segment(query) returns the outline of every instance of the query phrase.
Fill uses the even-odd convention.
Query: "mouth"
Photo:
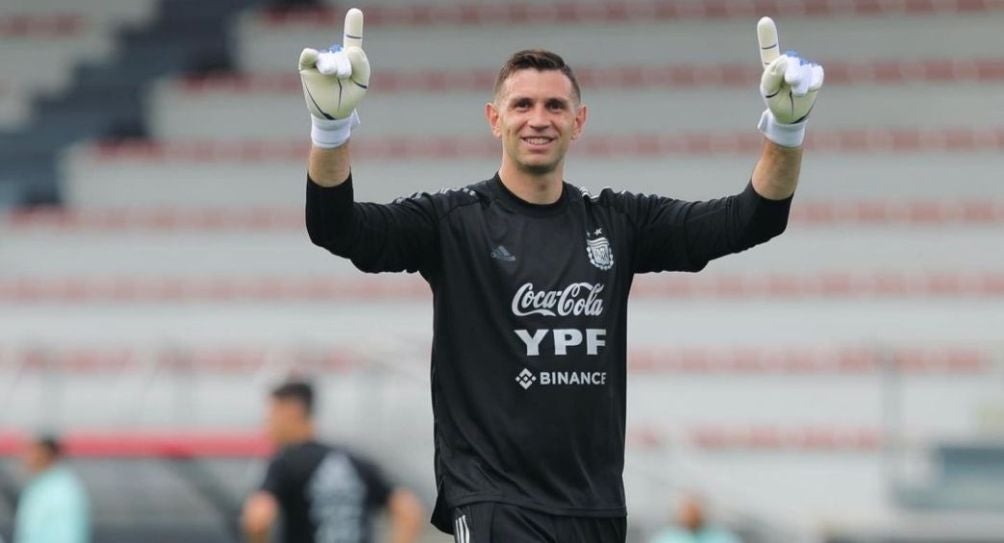
[[[543,149],[549,146],[555,139],[554,137],[538,136],[526,136],[519,139],[532,149]]]

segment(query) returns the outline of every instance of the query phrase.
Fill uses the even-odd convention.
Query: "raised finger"
[[[774,21],[769,17],[763,17],[758,21],[757,28],[757,32],[759,49],[762,66],[766,67],[777,58],[780,56],[780,49],[778,33]]]
[[[363,12],[357,8],[350,8],[346,14],[345,18],[342,44],[343,48],[356,47],[362,48],[363,36],[363,23],[364,21]]]

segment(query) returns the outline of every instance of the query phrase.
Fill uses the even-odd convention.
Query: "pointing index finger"
[[[356,47],[361,48],[363,37],[363,12],[357,8],[350,8],[346,14],[344,24],[344,31],[342,44],[343,48]]]
[[[768,65],[780,56],[779,38],[776,26],[773,20],[769,17],[763,17],[758,21],[757,28],[757,32],[760,55],[761,60],[764,67]]]

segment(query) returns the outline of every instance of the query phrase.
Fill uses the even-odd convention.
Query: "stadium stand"
[[[11,71],[7,75],[18,85],[20,104],[3,108],[13,111],[14,121],[1,126],[0,202],[19,204],[52,203],[59,200],[56,165],[58,152],[65,146],[82,140],[145,137],[143,89],[152,78],[176,72],[198,72],[226,68],[227,44],[219,26],[228,14],[248,5],[250,1],[232,0],[208,3],[179,0],[125,2],[94,0],[74,4],[74,12],[66,13],[65,3],[46,0],[32,4],[32,8],[4,7],[0,15],[0,34],[13,43],[3,48],[11,60]]]
[[[1002,320],[1004,313],[1004,184],[1004,61],[998,48],[1004,8],[1000,0],[544,1],[383,0],[362,3],[374,76],[354,144],[358,196],[373,201],[485,179],[497,166],[497,148],[480,119],[497,63],[516,48],[554,47],[579,71],[591,113],[586,135],[573,150],[568,180],[595,190],[607,186],[687,198],[708,198],[738,191],[749,174],[761,140],[753,127],[761,109],[753,27],[757,16],[775,15],[783,41],[826,66],[828,80],[810,125],[805,164],[789,230],[783,237],[748,254],[714,263],[703,274],[638,277],[631,308],[628,486],[633,541],[641,541],[665,518],[672,495],[695,487],[713,498],[746,541],[999,541],[1004,510],[999,493],[1004,412]],[[0,81],[0,202],[17,206],[0,219],[0,456],[12,456],[26,432],[53,427],[69,435],[74,462],[95,494],[99,541],[136,541],[136,534],[156,534],[166,541],[231,541],[236,503],[256,482],[265,450],[258,434],[262,393],[272,381],[292,373],[316,376],[325,400],[320,419],[327,435],[372,453],[430,501],[433,492],[427,360],[431,319],[428,289],[416,276],[364,276],[309,245],[301,222],[308,121],[293,65],[302,46],[325,46],[338,36],[345,3],[276,7],[249,1],[141,0],[36,1],[0,9],[0,35],[7,72]],[[0,536],[7,536],[18,472],[11,458],[0,465]]]

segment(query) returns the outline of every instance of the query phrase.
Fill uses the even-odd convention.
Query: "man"
[[[267,430],[270,437],[281,449],[271,462],[261,489],[246,500],[242,520],[244,531],[251,542],[267,542],[281,512],[283,541],[287,543],[369,543],[373,541],[372,519],[377,510],[386,507],[390,516],[390,543],[413,543],[421,530],[422,507],[417,498],[405,489],[390,487],[375,466],[339,448],[317,442],[312,418],[314,402],[313,388],[305,382],[289,382],[272,390],[267,420]]]
[[[726,530],[712,525],[707,521],[701,501],[695,496],[685,496],[679,504],[676,515],[676,527],[663,530],[654,537],[651,543],[739,543],[738,539]]]
[[[304,49],[299,66],[312,123],[305,219],[311,240],[367,272],[418,271],[432,286],[434,311],[432,382],[438,497],[432,523],[464,542],[614,542],[625,540],[626,516],[622,479],[624,457],[627,299],[633,275],[649,271],[700,271],[712,259],[760,244],[785,230],[790,202],[797,182],[806,117],[822,81],[822,69],[790,54],[780,55],[774,23],[765,17],[758,29],[765,72],[760,85],[768,108],[761,117],[760,130],[767,136],[750,182],[740,194],[719,200],[691,202],[605,190],[596,196],[563,181],[564,154],[586,124],[587,112],[572,70],[554,53],[538,50],[517,52],[503,65],[484,113],[494,136],[501,141],[501,165],[494,178],[457,190],[417,195],[385,205],[354,202],[348,139],[359,121],[354,109],[368,89],[370,70],[362,45],[362,13],[354,9],[347,13],[343,45],[324,52]]]
[[[18,504],[15,522],[14,543],[87,543],[89,539],[89,500],[82,484],[74,474],[62,461],[62,449],[58,439],[45,435],[28,444],[23,457],[24,465],[33,478],[23,492]]]

